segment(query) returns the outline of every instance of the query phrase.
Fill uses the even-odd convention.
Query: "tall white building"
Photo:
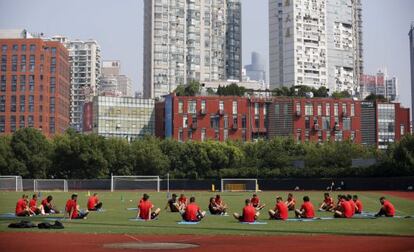
[[[99,93],[104,94],[112,94],[116,96],[134,97],[133,91],[132,80],[127,76],[121,74],[121,62],[118,60],[114,60],[106,61],[104,60],[102,64],[102,75],[100,81]]]
[[[270,88],[272,89],[283,86],[305,85],[317,88],[324,86],[329,88],[331,92],[347,90],[351,93],[356,93],[359,88],[358,82],[359,76],[362,72],[362,34],[361,9],[360,0],[269,0],[269,45],[270,59],[269,66]]]
[[[178,84],[186,84],[193,80],[202,81],[200,82],[233,79],[241,80],[241,4],[239,0],[144,0],[144,97],[159,97],[174,91]]]
[[[69,52],[69,61],[71,65],[71,70],[70,77],[71,82],[70,95],[70,126],[80,131],[82,130],[82,120],[83,106],[85,102],[91,101],[93,96],[97,95],[99,80],[101,73],[101,49],[96,40],[89,40],[85,41],[77,40],[69,40],[68,38],[61,36],[55,36],[51,39],[59,41],[65,45]]]

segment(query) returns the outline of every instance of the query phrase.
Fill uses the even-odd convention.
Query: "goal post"
[[[257,179],[243,178],[222,178],[221,181],[221,191],[224,192],[258,192],[259,190]]]
[[[59,191],[68,192],[68,184],[66,179],[34,179],[33,184],[33,186],[34,192],[45,191]]]
[[[111,192],[114,192],[116,190],[154,190],[158,192],[160,191],[160,177],[158,176],[111,176]]]
[[[23,181],[21,176],[9,175],[5,176],[0,176],[0,190],[14,191],[19,192],[23,191]]]

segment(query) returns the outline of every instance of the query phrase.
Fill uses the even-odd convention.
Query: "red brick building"
[[[13,132],[20,128],[29,127],[33,127],[39,129],[46,135],[50,135],[64,132],[69,125],[70,69],[68,61],[68,52],[64,46],[58,42],[52,41],[48,41],[38,38],[20,38],[18,39],[0,39],[1,60],[0,79],[0,134],[5,134]]]
[[[387,103],[386,107],[394,108],[391,112],[392,117],[384,113],[381,103],[369,102],[363,102],[352,99],[272,97],[249,97],[213,96],[179,97],[172,94],[165,97],[163,101],[156,103],[156,136],[163,138],[170,137],[179,141],[195,140],[202,141],[209,139],[213,140],[224,141],[228,139],[235,140],[249,141],[260,138],[268,138],[280,136],[290,136],[301,142],[310,141],[314,142],[341,141],[347,140],[368,145],[376,145],[380,148],[383,144],[384,126],[383,117],[387,116],[387,127],[393,131],[387,143],[399,140],[402,135],[409,133],[409,109],[401,108],[399,104]]]

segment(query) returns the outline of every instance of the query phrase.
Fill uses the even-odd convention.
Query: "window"
[[[201,111],[202,113],[206,113],[206,100],[202,100],[201,103]]]
[[[183,101],[181,100],[179,100],[178,105],[178,113],[182,114],[183,112]]]
[[[246,129],[247,124],[246,119],[246,115],[242,115],[242,128],[245,129]]]
[[[322,118],[322,129],[325,130],[330,130],[330,118],[329,116],[325,116],[323,117]]]
[[[19,118],[19,128],[24,128],[25,126],[25,116],[23,115],[22,114]]]
[[[2,54],[6,54],[7,52],[7,45],[2,45]]]
[[[55,111],[55,97],[50,97],[50,101],[49,108],[50,113],[54,113]]]
[[[305,141],[308,142],[309,142],[310,139],[309,130],[305,130]]]
[[[237,101],[233,101],[232,106],[232,113],[233,115],[237,115],[238,111],[238,105]]]
[[[5,131],[5,117],[6,116],[2,115],[0,117],[0,133],[6,132]]]
[[[228,127],[228,116],[226,116],[228,115],[224,116],[224,128],[227,129]]]
[[[306,103],[305,106],[305,115],[310,116],[314,115],[313,114],[313,104],[311,103]]]
[[[20,95],[20,112],[25,112],[25,95]]]
[[[49,120],[49,129],[50,133],[55,133],[55,119],[54,117],[50,117]],[[33,127],[30,124],[30,115],[29,118],[29,127]]]
[[[351,130],[351,119],[348,117],[344,117],[343,120],[343,130]]]
[[[306,129],[310,129],[310,119],[307,115],[305,118],[305,127]]]
[[[343,136],[342,131],[336,131],[335,134],[335,141],[339,142],[342,141],[343,137],[342,139]]]
[[[51,50],[51,52],[52,56],[56,56],[56,47],[52,47]]]
[[[21,51],[24,52],[26,51],[26,46],[27,45],[23,44],[21,46]]]
[[[12,58],[12,71],[15,72],[17,71],[17,55],[13,55]]]
[[[27,71],[26,70],[26,55],[21,55],[20,67],[20,71],[23,72]]]
[[[30,72],[34,72],[35,66],[35,55],[30,55],[29,60],[29,70]]]
[[[402,123],[400,126],[400,134],[402,137],[405,133],[405,127]]]
[[[300,115],[301,113],[301,106],[299,102],[297,102],[296,105],[296,113]]]
[[[274,107],[275,112],[275,116],[279,116],[280,114],[280,105],[279,104],[275,104]]]
[[[17,52],[18,50],[18,45],[17,44],[13,44],[12,46],[12,50],[13,52]]]
[[[10,106],[11,112],[16,112],[17,109],[15,108],[17,107],[16,102],[16,96],[14,95],[12,96],[11,97],[11,108]]]
[[[7,68],[7,57],[6,55],[2,55],[1,60],[1,71],[6,72]]]
[[[351,104],[351,112],[350,116],[355,116],[355,105],[353,104]]]
[[[224,129],[223,134],[223,141],[226,141],[228,138],[228,129]]]
[[[196,101],[190,100],[188,103],[188,113],[192,114],[196,114]]]
[[[224,101],[219,101],[219,110],[220,112],[224,112]]]
[[[322,104],[318,104],[317,107],[317,115],[320,116],[322,115]]]
[[[210,127],[216,129],[220,128],[219,127],[219,117],[215,115],[211,115],[210,118]]]
[[[179,128],[179,132],[178,139],[179,142],[183,142],[183,129],[181,128]]]
[[[237,115],[234,115],[233,118],[233,128],[236,129],[237,129],[238,125],[238,119]]]
[[[347,113],[347,104],[346,103],[342,103],[342,112],[346,117]]]
[[[31,95],[29,97],[29,112],[34,112],[34,97],[35,96]]]
[[[193,137],[193,134],[192,129],[189,129],[188,132],[188,138],[190,141]]]
[[[17,75],[12,75],[12,81],[11,85],[12,83],[11,88],[12,92],[16,92],[17,90]]]
[[[323,141],[323,135],[322,131],[318,131],[318,143],[322,143]]]
[[[301,129],[297,129],[296,134],[296,140],[297,142],[301,142],[302,140]]]
[[[215,130],[215,140],[217,140],[218,141],[220,137],[219,131],[217,130]]]
[[[206,130],[204,127],[201,131],[201,140],[203,143],[206,139]]]
[[[0,91],[5,92],[6,90],[6,76],[4,75],[1,76]]]
[[[6,97],[5,95],[1,95],[0,98],[0,112],[5,112],[6,102]]]
[[[34,75],[30,75],[29,78],[29,88],[30,92],[33,92],[34,90],[34,84],[35,86],[34,79]]]
[[[339,110],[338,112],[339,108],[338,103],[334,103],[334,116],[338,116],[339,112]]]
[[[353,142],[354,142],[355,138],[355,132],[353,131],[351,131],[350,137],[350,141]]]
[[[183,118],[183,128],[187,128],[188,126],[188,120],[187,115],[184,115]]]
[[[325,114],[326,116],[330,116],[331,114],[330,108],[330,104],[328,103],[326,103],[325,108]]]
[[[56,78],[54,77],[50,77],[50,93],[53,93],[51,94],[55,93],[56,82]]]
[[[16,117],[15,115],[11,115],[10,118],[10,122],[11,132],[15,132],[16,130]]]
[[[30,46],[30,52],[35,52],[36,48],[36,45],[32,44]]]
[[[255,115],[259,115],[259,110],[260,104],[259,103],[255,103],[254,106],[254,113]]]

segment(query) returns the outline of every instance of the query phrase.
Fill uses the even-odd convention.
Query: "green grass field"
[[[177,225],[181,219],[178,213],[171,213],[164,210],[167,198],[167,192],[149,192],[151,200],[156,207],[160,207],[162,211],[157,221],[147,222],[132,222],[127,219],[136,217],[136,212],[125,209],[131,207],[136,207],[137,201],[141,196],[143,192],[100,192],[99,196],[106,212],[90,213],[87,220],[64,220],[65,232],[108,233],[153,234],[224,234],[247,235],[272,235],[295,234],[329,234],[362,235],[414,235],[414,218],[405,219],[389,218],[367,219],[345,219],[323,220],[308,222],[291,222],[269,221],[267,211],[275,205],[275,195],[280,195],[285,199],[288,192],[260,192],[259,196],[262,202],[266,203],[266,208],[261,211],[260,221],[266,221],[268,225],[247,225],[238,223],[232,216],[225,217],[208,215],[199,225]],[[252,193],[222,193],[222,197],[229,207],[229,213],[240,212],[242,208],[244,199],[250,197]],[[358,194],[364,205],[364,211],[377,212],[379,208],[378,198],[383,195],[376,192],[348,192]],[[389,195],[385,195],[396,206],[396,215],[414,215],[414,201]],[[0,214],[14,212],[15,204],[21,193],[7,192],[0,192]],[[309,195],[316,209],[322,200],[323,192],[294,192],[295,197],[300,206],[303,195]],[[207,211],[208,199],[215,193],[207,192],[183,192],[188,196],[195,196],[200,207]],[[54,196],[55,203],[61,210],[71,193],[53,192],[49,193],[42,193],[42,198],[50,194]],[[14,219],[0,219],[0,232],[11,231],[7,226]],[[83,210],[86,206],[87,192],[83,191],[79,193],[78,202]],[[317,217],[332,216],[332,213],[316,212]],[[43,217],[26,218],[36,223],[42,221]],[[290,212],[289,218],[294,218],[294,213]],[[38,228],[29,231],[39,232]],[[332,193],[335,198],[338,193]],[[25,231],[29,230],[19,229]]]

